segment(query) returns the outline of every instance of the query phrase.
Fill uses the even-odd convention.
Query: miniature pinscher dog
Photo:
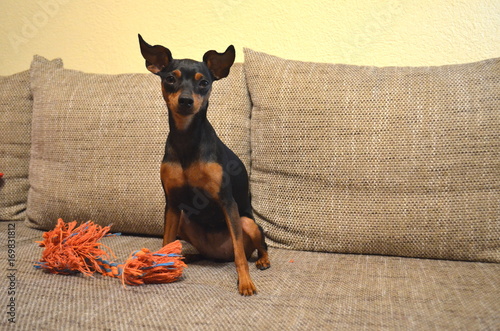
[[[241,295],[248,296],[255,294],[256,290],[249,273],[248,260],[256,249],[258,253],[257,268],[263,270],[269,268],[270,264],[263,230],[254,220],[250,199],[247,172],[242,162],[219,138],[207,118],[208,102],[213,82],[228,76],[235,59],[235,49],[231,44],[223,54],[212,50],[205,53],[201,62],[188,59],[174,60],[170,50],[160,45],[151,46],[139,35],[140,50],[146,61],[147,69],[161,78],[162,93],[168,109],[169,132],[166,143],[165,152],[160,171],[161,179],[166,198],[165,219],[163,242],[164,246],[178,238],[193,244],[202,257],[219,261],[235,261],[238,278],[238,290]]]

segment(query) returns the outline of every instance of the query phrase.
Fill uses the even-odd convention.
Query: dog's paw
[[[256,287],[255,286],[251,280],[252,279],[249,279],[245,281],[238,281],[238,287],[239,293],[243,296],[251,296],[257,293]]]
[[[263,257],[259,259],[255,262],[256,266],[259,270],[265,270],[269,268],[270,268],[270,262],[268,258],[267,257]]]

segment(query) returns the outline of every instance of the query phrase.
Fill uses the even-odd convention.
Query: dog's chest
[[[223,175],[222,166],[214,162],[197,162],[184,169],[179,163],[164,162],[161,167],[161,175],[162,181],[167,197],[168,203],[173,207],[182,210],[188,219],[195,222],[209,230],[219,229],[225,225],[224,216],[221,204],[221,198],[220,194],[223,183]]]
[[[189,188],[203,190],[212,198],[216,200],[220,192],[223,179],[223,169],[221,165],[215,162],[205,162],[199,161],[193,163],[184,169],[180,163],[168,162],[162,163],[161,168],[161,177],[164,188],[167,194],[175,194],[175,190],[185,188]]]

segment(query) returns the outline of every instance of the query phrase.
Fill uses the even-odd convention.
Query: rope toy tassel
[[[150,252],[148,249],[144,248],[131,254],[131,255],[125,263],[123,267],[122,280],[122,284],[133,285],[139,285],[151,283],[167,283],[176,281],[181,277],[183,270],[186,266],[181,255],[182,246],[181,242],[177,240],[165,246],[157,252]]]
[[[169,283],[179,280],[186,265],[181,254],[182,246],[180,241],[173,242],[165,246],[156,252],[151,252],[145,248],[133,253],[124,264],[120,264],[108,261],[110,255],[116,258],[111,249],[98,241],[104,237],[115,236],[120,234],[109,234],[110,226],[103,227],[90,221],[84,223],[77,227],[77,221],[65,223],[62,219],[58,219],[56,228],[43,234],[44,241],[35,241],[44,249],[40,262],[35,262],[34,267],[50,273],[69,275],[79,273],[90,276],[97,272],[105,276],[121,278],[123,285],[138,285],[154,283]]]
[[[114,256],[109,248],[98,241],[104,237],[113,235],[108,233],[110,230],[110,226],[102,227],[90,221],[82,224],[76,228],[77,222],[75,221],[66,224],[62,219],[58,219],[56,227],[54,229],[43,234],[44,241],[36,241],[41,247],[45,247],[43,252],[41,261],[35,263],[35,268],[42,269],[50,273],[70,275],[79,272],[91,277],[96,272],[102,272],[102,266],[98,260],[99,256],[109,258],[110,254]],[[105,250],[100,248],[103,247],[110,251],[109,255]]]

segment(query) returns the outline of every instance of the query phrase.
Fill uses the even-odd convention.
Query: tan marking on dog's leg
[[[258,269],[263,270],[270,268],[270,263],[269,256],[267,250],[263,245],[263,235],[254,220],[247,217],[241,217],[242,229],[249,238],[251,242],[251,250],[250,255],[256,249],[258,252],[258,259],[255,264]],[[249,254],[247,251],[247,257]]]
[[[179,228],[181,211],[174,206],[168,206],[168,196],[173,189],[181,187],[186,184],[183,174],[183,170],[180,164],[167,162],[161,164],[160,171],[160,175],[163,187],[166,194],[166,198],[167,202],[165,210],[164,230],[163,239],[163,245],[173,242],[177,236]]]
[[[233,201],[229,206],[229,210],[223,209],[229,231],[232,239],[235,259],[235,264],[238,276],[238,289],[240,294],[244,296],[251,296],[257,292],[256,288],[251,279],[247,260],[244,248],[243,233],[236,202]]]

